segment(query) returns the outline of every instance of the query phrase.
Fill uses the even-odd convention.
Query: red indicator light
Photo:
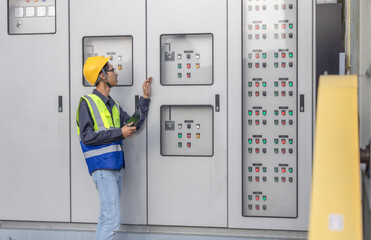
[[[256,201],[259,201],[260,198],[257,194],[256,199]]]
[[[187,143],[187,147],[190,148],[191,147],[191,143]]]
[[[284,144],[286,143],[285,139],[282,139],[281,143],[282,141],[282,144]]]
[[[282,172],[285,173],[286,171],[286,169],[284,168],[282,168]]]
[[[187,133],[187,138],[191,138],[191,133]]]
[[[255,111],[256,115],[259,115],[259,111],[257,111],[259,110]]]
[[[259,58],[259,54],[256,54],[255,57],[258,58]]]
[[[285,29],[286,27],[286,25],[284,24],[282,24],[282,29]]]
[[[282,114],[284,117],[286,113],[285,110],[282,110]]]
[[[256,90],[255,94],[258,98],[259,95],[259,92],[257,91]]]
[[[286,84],[287,83],[283,82],[281,83],[284,88],[286,85]]]
[[[282,182],[286,182],[286,178],[284,177],[282,177]]]
[[[255,85],[257,87],[259,87],[259,82],[256,82]]]
[[[259,144],[259,139],[257,139],[255,140],[256,144]]]
[[[284,63],[282,63],[282,67],[285,68],[286,64]]]
[[[255,149],[256,153],[259,153],[259,148],[257,148]]]
[[[256,169],[256,172],[259,172],[259,167],[256,167],[255,171]]]
[[[191,64],[188,63],[187,66],[188,69],[191,68]]]
[[[286,151],[283,147],[281,150],[284,155]]]
[[[286,95],[285,91],[282,91],[281,95],[282,93],[282,96],[284,96]]]
[[[259,63],[256,63],[255,66],[257,68],[259,68]]]
[[[283,59],[284,58],[286,57],[286,54],[284,53],[281,54]]]
[[[187,77],[190,78],[191,77],[191,73],[187,73]]]
[[[286,121],[284,120],[282,120],[282,125],[285,125],[286,123]]]
[[[259,125],[259,120],[257,120],[255,121],[256,125]]]

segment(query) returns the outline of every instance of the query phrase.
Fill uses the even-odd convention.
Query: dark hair
[[[102,70],[103,68],[106,73],[108,69],[109,71],[109,67],[108,62],[103,66]],[[101,70],[99,74],[103,72]]]

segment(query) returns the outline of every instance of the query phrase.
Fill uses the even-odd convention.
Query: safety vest
[[[90,175],[96,170],[101,169],[117,170],[122,168],[124,165],[124,157],[122,149],[122,140],[114,142],[110,144],[96,146],[83,144],[80,137],[79,120],[79,106],[77,113],[77,126],[78,134],[83,154],[85,158],[88,168]],[[91,94],[81,97],[80,102],[81,104],[82,99],[85,99],[88,105],[94,124],[94,131],[97,132],[115,129],[120,128],[120,119],[119,106],[117,102],[115,102],[115,106],[112,108],[113,122],[111,115],[104,102],[95,94]]]

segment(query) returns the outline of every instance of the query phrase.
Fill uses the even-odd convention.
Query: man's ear
[[[104,75],[102,71],[99,75],[100,78],[104,80],[106,80]]]

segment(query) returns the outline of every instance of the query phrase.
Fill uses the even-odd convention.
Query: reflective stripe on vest
[[[121,151],[121,146],[118,144],[114,145],[110,145],[106,147],[94,150],[91,150],[83,153],[85,158],[86,159],[92,157],[101,155],[106,153],[118,151]]]

